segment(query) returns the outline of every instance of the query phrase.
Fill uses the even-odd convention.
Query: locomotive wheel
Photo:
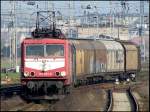
[[[64,89],[64,93],[66,94],[70,94],[71,92],[71,86],[65,86]]]
[[[119,84],[120,82],[118,78],[115,79],[115,84]]]
[[[64,94],[64,90],[65,92],[64,88],[60,88],[62,89],[58,89],[58,93],[59,95]]]
[[[77,87],[81,85],[81,81],[79,80],[78,79],[75,85]]]
[[[130,79],[134,82],[136,82],[136,78],[134,78]]]

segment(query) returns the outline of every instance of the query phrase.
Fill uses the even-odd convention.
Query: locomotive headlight
[[[61,76],[66,76],[66,72],[64,70],[62,73],[61,71]]]
[[[26,77],[28,77],[30,74],[27,72],[25,72],[24,75]]]
[[[131,77],[135,78],[135,74],[131,74]]]

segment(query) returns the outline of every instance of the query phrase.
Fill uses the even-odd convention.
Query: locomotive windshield
[[[26,56],[29,57],[60,57],[64,56],[64,46],[62,45],[56,45],[52,44],[54,45],[50,44],[52,45],[28,45],[26,48]]]
[[[43,57],[44,55],[44,46],[42,45],[28,45],[26,48],[26,56],[29,57],[31,56],[36,57]]]
[[[46,45],[46,52],[47,56],[64,56],[64,46],[62,45]]]

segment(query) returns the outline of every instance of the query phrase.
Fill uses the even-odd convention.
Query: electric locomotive
[[[22,42],[21,47],[22,52],[21,53],[22,57],[21,58],[21,85],[22,83],[24,93],[29,94],[35,95],[36,93],[41,94],[50,94],[53,92],[56,94],[62,94],[70,92],[70,87],[75,86],[82,84],[88,84],[97,82],[102,81],[105,79],[115,79],[115,80],[135,78],[136,74],[140,69],[140,58],[139,56],[140,52],[138,47],[131,42],[119,41],[112,39],[106,40],[98,39],[100,38],[94,39],[85,39],[81,38],[75,39],[70,39],[66,37],[61,31],[55,27],[55,23],[53,21],[53,25],[49,29],[41,28],[37,25],[36,29],[32,33],[32,38],[27,38]]]

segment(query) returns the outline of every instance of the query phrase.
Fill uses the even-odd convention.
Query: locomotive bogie
[[[29,80],[31,81],[27,81],[26,84],[27,85],[23,85],[23,89],[26,94],[29,94],[34,96],[35,95],[46,94],[44,95],[56,94],[63,94],[63,93],[65,90],[64,81],[56,80],[48,80],[50,81],[46,80]],[[60,92],[61,90],[61,93]]]

